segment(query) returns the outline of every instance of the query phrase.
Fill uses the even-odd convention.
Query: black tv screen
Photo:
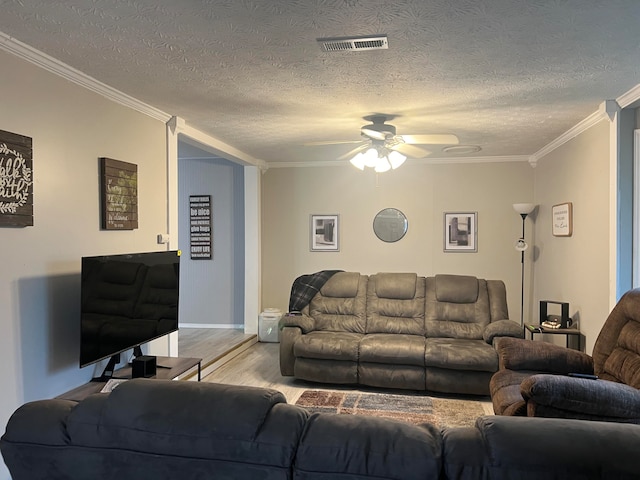
[[[178,330],[179,269],[180,251],[156,252],[83,257],[81,267],[81,295],[80,366],[84,367],[132,348],[136,348],[149,341]]]

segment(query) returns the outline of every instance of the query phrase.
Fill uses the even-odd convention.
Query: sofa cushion
[[[418,277],[414,274],[390,273],[373,275],[369,277],[366,300],[367,306],[366,333],[384,333],[397,334],[424,335],[425,277]]]
[[[447,294],[438,293],[439,285],[443,284],[440,274],[436,277],[428,277],[426,281],[425,302],[425,328],[427,337],[440,338],[444,337],[474,339],[482,339],[485,328],[491,321],[491,311],[486,280],[473,277],[467,277],[449,275],[444,282],[452,291]],[[464,303],[472,298],[472,295],[461,295],[457,297],[453,292],[454,286],[458,278],[464,286],[470,278],[475,282],[474,295],[475,301],[471,303]],[[438,298],[444,298],[450,301],[442,301]]]
[[[436,292],[436,298],[439,302],[462,303],[475,303],[478,298],[478,279],[472,276],[452,275],[441,274],[435,276]]]
[[[375,293],[379,298],[398,299],[402,300],[413,299],[416,293],[417,274],[413,273],[379,273],[375,275]]]
[[[72,443],[79,446],[108,449],[125,449],[162,455],[241,461],[248,455],[258,464],[275,465],[286,468],[293,458],[298,438],[302,433],[307,416],[305,411],[286,404],[286,400],[281,392],[269,389],[196,382],[182,382],[141,379],[134,379],[121,385],[108,395],[93,395],[83,401],[69,414],[67,426]],[[283,436],[277,425],[287,421],[292,430]]]
[[[638,478],[638,466],[637,453],[640,442],[640,428],[634,425],[627,425],[559,419],[492,416],[484,416],[477,419],[475,428],[448,428],[443,431],[444,476],[461,480],[472,479],[568,480],[589,479],[629,479]]]
[[[498,370],[498,357],[494,348],[482,340],[455,339],[449,338],[427,338],[425,352],[425,365],[428,367],[435,367],[451,369],[494,372]]]
[[[425,366],[425,337],[416,335],[390,334],[368,334],[360,341],[360,350],[359,361],[374,363]]]
[[[302,311],[314,320],[314,330],[351,332],[356,333],[365,333],[366,313],[366,301],[368,277],[354,272],[338,272],[332,276],[312,299],[308,306]]]
[[[374,417],[322,414],[314,414],[309,419],[298,449],[294,466],[294,478],[311,480],[320,479],[336,479],[353,480],[369,478],[413,480],[433,478],[440,478],[442,460],[441,455],[443,445],[439,430],[430,425],[417,426]]]
[[[630,321],[624,325],[621,331],[616,345],[607,359],[604,364],[604,372],[610,375],[617,380],[633,387],[637,389],[640,388],[640,324],[635,321]]]
[[[359,344],[363,335],[354,333],[342,332],[317,331],[301,336],[294,345],[294,356],[299,357],[333,360],[342,360],[357,361],[359,353]]]
[[[356,297],[358,291],[360,275],[358,272],[337,272],[321,287],[320,291],[323,296],[335,298],[351,298]]]
[[[320,359],[299,357],[295,359],[294,372],[295,377],[304,380],[315,382],[339,384],[358,384],[359,367],[358,363],[354,361],[334,360]]]

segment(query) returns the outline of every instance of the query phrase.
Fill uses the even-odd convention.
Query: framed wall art
[[[570,202],[554,205],[552,208],[552,234],[555,236],[571,236],[573,228],[572,207],[572,203]]]
[[[331,251],[335,252],[339,251],[339,215],[335,214],[330,215],[310,214],[310,251]]]
[[[477,212],[446,212],[444,215],[444,252],[477,252]]]
[[[33,175],[32,138],[18,134],[0,130],[0,227],[25,227],[34,225],[33,204]]]
[[[100,180],[102,228],[106,230],[132,230],[138,228],[137,165],[108,158],[101,157],[100,162]]]
[[[212,236],[212,212],[211,195],[189,195],[190,215],[190,258],[193,260],[211,260],[213,251]]]

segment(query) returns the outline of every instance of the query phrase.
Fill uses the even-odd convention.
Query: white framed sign
[[[570,202],[554,205],[552,208],[552,234],[555,236],[571,236],[573,227],[572,210],[572,203]]]

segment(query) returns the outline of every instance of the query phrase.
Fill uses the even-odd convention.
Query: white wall
[[[166,142],[164,123],[116,104],[4,52],[0,52],[0,62],[3,66],[0,85],[3,113],[0,117],[0,129],[32,137],[34,162],[34,227],[0,229],[0,324],[3,333],[0,337],[0,380],[2,387],[0,398],[0,425],[4,425],[15,408],[27,401],[55,396],[88,380],[93,374],[93,368],[78,369],[80,258],[84,255],[160,250],[164,247],[156,245],[156,234],[167,231]],[[131,231],[100,231],[98,158],[103,156],[138,164],[139,229]],[[8,478],[6,471],[0,471],[0,478]]]
[[[513,246],[521,233],[521,219],[512,208],[513,203],[532,201],[534,172],[528,163],[424,164],[409,161],[397,170],[377,175],[369,171],[362,172],[350,166],[269,169],[262,178],[262,306],[286,310],[292,282],[297,276],[325,269],[339,269],[370,274],[387,271],[415,272],[421,275],[444,273],[467,274],[489,279],[501,279],[506,282],[510,317],[518,322],[520,315],[520,255]],[[443,212],[478,211],[478,253],[443,253]],[[309,214],[340,214],[340,252],[309,252]],[[397,243],[384,243],[375,236],[372,225],[375,214],[386,207],[398,207],[408,218],[408,234]]]
[[[609,121],[604,120],[541,159],[535,171],[535,200],[539,204],[535,227],[535,273],[534,304],[538,304],[540,300],[555,300],[570,303],[570,316],[578,320],[580,328],[586,338],[586,352],[591,353],[596,337],[609,313],[610,272],[609,251],[616,246],[610,244],[610,228],[615,219],[609,217],[610,197]],[[551,230],[551,206],[571,201],[573,205],[573,235],[569,237],[554,237]]]

